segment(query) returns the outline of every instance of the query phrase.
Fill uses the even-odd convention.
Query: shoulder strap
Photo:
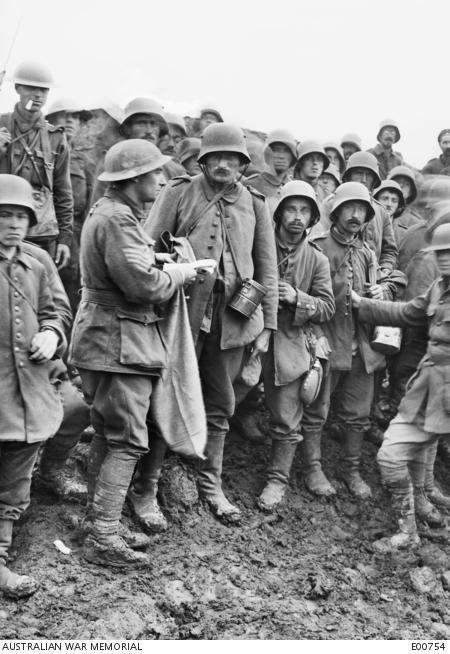
[[[37,315],[37,311],[35,307],[32,303],[30,299],[22,290],[19,286],[17,286],[7,273],[0,269],[0,274],[1,274],[6,278],[8,282],[25,300],[30,306],[35,314]]]
[[[214,206],[222,197],[226,189],[225,189],[214,195],[214,196],[194,218],[190,217],[183,222],[177,230],[175,236],[188,236],[193,230],[196,226],[200,220],[210,208]]]

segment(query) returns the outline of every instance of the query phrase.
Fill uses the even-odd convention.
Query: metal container
[[[255,281],[247,278],[242,281],[242,285],[232,298],[228,304],[228,307],[234,310],[246,318],[250,318],[262,300],[267,291],[262,285]]]
[[[400,350],[402,335],[402,331],[400,327],[386,326],[375,326],[373,334],[373,338],[371,342],[371,347],[376,351],[386,355],[392,355],[397,354]]]

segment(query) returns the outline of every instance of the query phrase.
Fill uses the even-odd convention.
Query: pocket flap
[[[146,325],[159,321],[162,317],[153,309],[149,309],[145,311],[128,311],[120,309],[116,313],[119,320],[128,320]]]

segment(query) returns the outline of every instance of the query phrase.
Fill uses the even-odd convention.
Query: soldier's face
[[[188,175],[193,176],[197,175],[197,174],[201,173],[201,169],[198,163],[197,158],[198,155],[193,155],[183,162],[183,166],[188,174]]]
[[[398,209],[400,202],[399,198],[397,193],[388,190],[384,190],[378,194],[376,199],[380,202],[385,209],[389,216],[392,217]]]
[[[351,155],[360,150],[354,144],[350,143],[343,143],[342,146],[345,161],[347,161]]]
[[[174,156],[176,151],[176,147],[185,137],[184,133],[179,126],[169,123],[169,133],[162,138],[159,143],[159,147],[162,153],[170,156]]]
[[[215,183],[224,185],[229,184],[236,180],[240,170],[241,163],[239,155],[231,152],[220,152],[207,155],[205,165],[206,171],[209,178]]]
[[[383,146],[388,147],[393,145],[396,139],[397,135],[397,131],[394,127],[388,126],[383,128],[380,134],[380,142]]]
[[[292,153],[286,145],[282,143],[274,143],[269,146],[272,152],[272,160],[275,171],[279,174],[288,170],[294,163]]]
[[[285,200],[284,201],[281,208],[280,227],[281,234],[285,233],[292,237],[301,237],[310,224],[312,217],[312,210],[310,202],[307,198],[299,197],[292,197]]]
[[[334,193],[337,187],[337,183],[333,176],[330,175],[325,172],[320,176],[319,183],[325,191],[329,193],[329,194]]]
[[[18,245],[25,238],[28,228],[30,219],[29,212],[27,208],[15,205],[5,205],[0,205],[0,245],[4,248],[12,248]]]
[[[370,192],[375,184],[375,177],[374,173],[370,170],[362,167],[358,168],[351,169],[349,173],[349,177],[348,181],[357,182],[362,183]]]
[[[353,236],[359,233],[366,220],[367,210],[365,203],[356,200],[354,201],[349,201],[344,203],[338,208],[335,223],[339,230],[345,234]]]
[[[151,202],[155,200],[162,187],[165,183],[165,179],[161,168],[154,171],[149,172],[138,177],[136,187],[137,199],[141,202]]]
[[[133,138],[144,139],[157,145],[160,137],[160,123],[157,117],[151,114],[135,114],[129,118],[124,126],[124,132],[129,139]]]
[[[412,197],[413,191],[413,186],[411,181],[408,177],[401,175],[395,176],[394,180],[399,184],[401,188],[406,202]]]
[[[65,112],[65,120],[64,124],[66,136],[70,142],[76,135],[79,130],[80,126],[80,118],[78,113]]]
[[[435,255],[440,273],[443,277],[450,277],[450,249],[444,250],[435,251]]]
[[[341,160],[338,152],[333,148],[325,148],[325,151],[331,164],[335,165],[338,170],[342,169],[341,168]]]
[[[44,88],[31,86],[20,84],[16,84],[16,90],[19,96],[19,103],[22,109],[32,113],[40,111],[47,99],[49,88]]]
[[[201,115],[199,122],[200,131],[201,135],[205,129],[211,124],[217,123],[220,122],[216,114],[208,112],[206,112]]]
[[[300,168],[300,173],[301,177],[307,181],[314,181],[318,180],[324,169],[324,164],[323,159],[321,155],[317,153],[312,153],[303,157]]]
[[[440,139],[439,144],[444,155],[446,154],[450,154],[450,135],[445,135]]]

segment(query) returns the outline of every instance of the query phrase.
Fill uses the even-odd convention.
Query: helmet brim
[[[100,181],[111,182],[129,179],[151,172],[160,168],[172,160],[170,156],[164,155],[161,154],[157,159],[149,163],[140,165],[125,171],[109,172],[105,171],[100,174],[97,179]]]

